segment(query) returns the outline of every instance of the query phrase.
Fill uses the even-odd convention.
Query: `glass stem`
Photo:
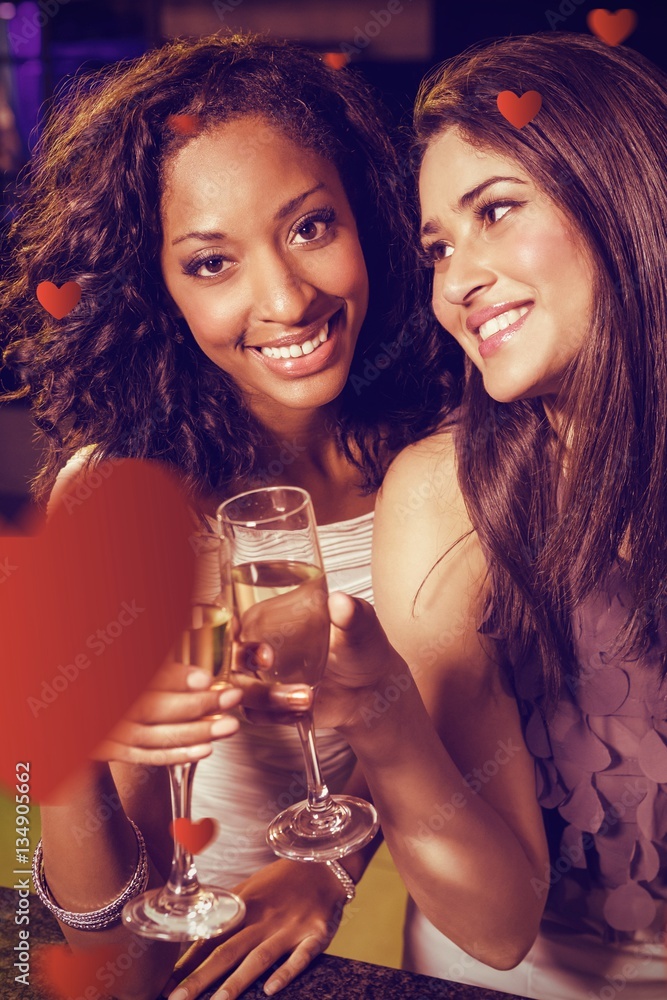
[[[305,765],[308,789],[308,810],[316,814],[324,814],[330,812],[334,805],[329,794],[329,790],[322,778],[315,742],[312,714],[308,713],[298,720],[296,724],[301,741]]]
[[[166,888],[167,892],[182,896],[192,895],[199,891],[199,884],[193,855],[182,846],[174,836],[174,845],[171,869]],[[168,769],[169,773],[173,821],[190,817],[190,809],[193,777],[195,772],[196,762],[170,765]]]

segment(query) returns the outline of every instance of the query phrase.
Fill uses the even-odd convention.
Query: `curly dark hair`
[[[46,441],[46,458],[32,488],[38,502],[46,498],[61,467],[81,446],[94,445],[90,460],[118,457],[156,458],[178,469],[191,496],[220,492],[238,478],[251,479],[257,471],[261,427],[250,414],[234,381],[203,354],[170,299],[160,269],[161,222],[160,207],[166,165],[190,138],[169,125],[169,115],[196,116],[199,132],[246,115],[262,116],[298,144],[323,156],[336,166],[355,215],[370,281],[370,301],[334,430],[347,457],[361,470],[366,491],[378,488],[390,453],[435,428],[448,393],[447,350],[424,302],[410,237],[413,210],[403,182],[406,173],[367,85],[355,72],[330,69],[318,56],[292,43],[270,42],[253,35],[213,36],[193,41],[177,39],[138,58],[71,81],[54,97],[45,129],[19,187],[19,213],[9,235],[9,271],[0,285],[0,322],[6,346],[4,360],[21,385],[9,398],[30,397],[36,423]],[[83,288],[80,304],[62,320],[54,320],[35,300],[38,283],[75,281]]]
[[[516,672],[540,670],[552,702],[576,664],[571,613],[600,586],[620,557],[633,602],[617,643],[627,653],[653,645],[667,606],[667,171],[667,76],[638,53],[577,34],[553,32],[507,39],[474,47],[433,70],[422,83],[414,114],[418,152],[448,129],[457,129],[470,144],[516,160],[567,216],[589,250],[595,268],[594,309],[589,335],[565,377],[561,393],[563,421],[558,440],[538,398],[498,403],[485,390],[480,372],[469,363],[457,440],[460,483],[472,522],[489,556],[492,618],[503,635]],[[542,109],[528,127],[516,129],[497,110],[496,95],[507,88],[520,93],[536,89],[542,96]]]

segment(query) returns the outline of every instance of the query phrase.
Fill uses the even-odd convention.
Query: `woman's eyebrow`
[[[275,221],[280,221],[297,209],[309,196],[325,187],[325,183],[321,181],[310,189],[292,199],[280,208],[276,213],[274,217]]]
[[[461,196],[454,211],[459,212],[463,211],[476,201],[477,198],[489,187],[500,182],[510,182],[520,184],[526,184],[526,181],[513,176],[504,176],[496,175],[484,181]],[[420,232],[421,236],[434,235],[441,229],[440,225],[434,220],[427,220],[422,226]]]
[[[325,187],[325,183],[321,181],[313,187],[292,199],[281,207],[276,213],[274,217],[275,221],[280,221],[297,209],[309,196]],[[172,246],[188,239],[196,239],[202,242],[220,241],[224,241],[226,238],[225,234],[219,231],[193,231],[178,237],[172,241]]]

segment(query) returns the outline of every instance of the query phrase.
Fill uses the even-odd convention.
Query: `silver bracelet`
[[[44,905],[59,921],[75,929],[85,931],[96,931],[105,929],[119,922],[122,909],[127,902],[145,890],[149,880],[149,867],[148,856],[143,835],[134,822],[128,818],[136,836],[139,852],[137,865],[132,878],[120,895],[105,906],[95,911],[79,913],[65,910],[58,905],[50,891],[43,871],[43,852],[41,838],[36,848],[32,864],[33,880],[37,894]]]
[[[356,894],[356,886],[354,881],[347,871],[339,861],[327,861],[326,864],[329,868],[336,876],[343,886],[346,892],[346,903],[354,899]]]

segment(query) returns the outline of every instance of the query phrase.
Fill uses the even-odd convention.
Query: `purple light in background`
[[[14,18],[17,12],[15,4],[3,2],[4,3],[0,3],[0,19],[6,20],[10,20]]]
[[[7,34],[10,55],[26,58],[38,57],[41,50],[41,27],[48,18],[44,11],[39,9],[37,3],[28,0],[28,2],[19,3],[16,9],[16,14],[9,25]],[[14,5],[5,4],[9,7]]]

